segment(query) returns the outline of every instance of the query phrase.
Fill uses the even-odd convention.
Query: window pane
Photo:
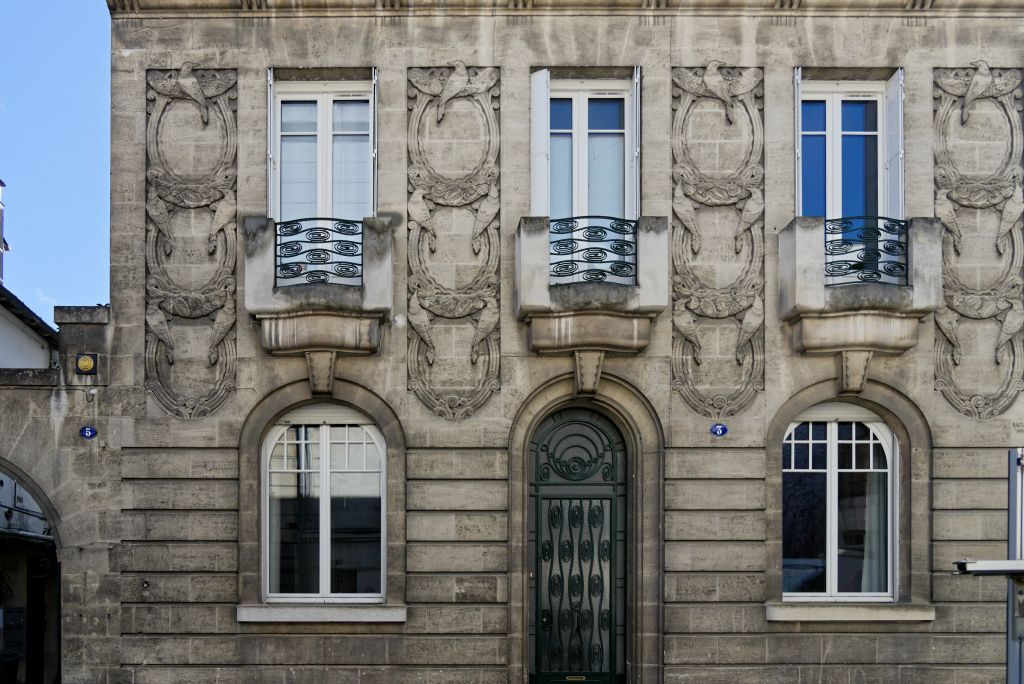
[[[588,99],[588,124],[589,130],[624,130],[624,100],[620,98],[612,99],[600,98]]]
[[[811,432],[813,440],[827,440],[827,423],[823,422],[815,422],[811,424]]]
[[[805,216],[819,216],[824,217],[826,213],[826,140],[824,135],[802,135],[802,168],[801,173],[802,183],[801,188],[802,204],[801,213]]]
[[[333,141],[332,158],[332,217],[353,220],[361,220],[372,213],[372,195],[370,177],[370,143],[368,135],[335,135]]]
[[[863,132],[878,130],[877,117],[877,101],[843,101],[841,107],[842,131]]]
[[[793,466],[791,454],[792,450],[792,446],[788,443],[783,445],[782,452],[782,469],[792,469]]]
[[[550,124],[551,130],[571,130],[573,126],[572,122],[573,118],[572,113],[572,99],[566,98],[554,98],[550,100]]]
[[[802,422],[796,426],[794,433],[795,439],[800,440],[807,440],[809,435],[808,432],[809,428],[809,424],[806,422]]]
[[[315,473],[271,473],[269,477],[269,504],[268,508],[269,540],[269,588],[272,593],[319,593],[319,475]]]
[[[315,136],[282,136],[281,141],[280,182],[280,221],[317,216],[317,153]]]
[[[879,470],[888,469],[888,458],[882,445],[877,443],[873,445],[873,468]]]
[[[843,440],[848,440],[852,438],[852,423],[848,422],[839,422],[838,425],[838,439]]]
[[[826,129],[826,101],[802,101],[801,114],[801,124],[803,132],[824,132]]]
[[[799,443],[794,445],[793,469],[798,470],[807,470],[809,466],[808,459],[808,445]]]
[[[294,444],[279,444],[273,447],[270,459],[270,469],[275,470],[294,470],[298,468],[298,445]]]
[[[371,441],[367,441],[365,446],[366,452],[366,470],[381,470],[381,457],[377,444]]]
[[[298,132],[303,133],[309,132],[316,133],[317,129],[316,119],[317,111],[317,102],[283,102],[281,108],[281,132],[286,133]]]
[[[788,592],[824,592],[826,588],[826,475],[822,473],[783,473],[783,591]]]
[[[615,217],[625,217],[625,188],[624,184],[625,164],[625,150],[624,133],[591,133],[588,137],[588,214]]]
[[[888,507],[887,474],[883,472],[865,473],[840,473],[838,477],[838,543],[837,584],[839,592],[888,592]]]
[[[824,443],[812,444],[812,455],[811,468],[815,470],[826,470],[827,466],[827,445]]]
[[[853,468],[853,454],[852,456],[853,445],[848,443],[842,443],[837,445],[838,453],[838,468],[841,470],[849,470]]]
[[[878,177],[877,136],[844,135],[842,141],[842,216],[874,216],[878,214]]]
[[[345,100],[333,102],[333,131],[338,132],[369,132],[369,102],[364,100]]]
[[[549,210],[551,218],[566,218],[573,216],[573,198],[572,135],[567,133],[552,133],[550,143],[550,189]]]
[[[331,475],[331,593],[381,593],[381,503],[379,473],[345,473]]]
[[[866,470],[870,468],[870,445],[862,443],[855,446],[855,468],[858,469]]]

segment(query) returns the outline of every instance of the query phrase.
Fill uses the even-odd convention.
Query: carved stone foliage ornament
[[[235,299],[236,227],[236,71],[199,69],[187,62],[178,70],[151,70],[147,72],[146,276],[145,347],[146,387],[165,411],[182,419],[194,419],[214,413],[236,387]],[[175,363],[193,365],[186,371],[175,373]]]
[[[988,419],[1006,412],[1024,387],[1024,270],[1024,230],[1020,219],[1024,209],[1022,156],[1021,93],[1022,72],[1018,69],[996,69],[979,60],[971,63],[972,68],[934,70],[935,212],[950,237],[943,254],[944,307],[936,312],[935,386],[955,410],[971,418]],[[979,101],[988,100],[1005,120],[1004,127],[986,126],[986,142],[991,142],[992,131],[1005,130],[1003,159],[994,172],[980,173],[958,168],[953,137],[976,115]],[[954,367],[960,365],[964,355],[960,340],[961,326],[966,320],[995,322],[1000,328],[992,350],[995,364],[1003,369],[1001,381],[988,392],[965,390],[954,376]],[[996,228],[995,249],[1004,259],[1004,266],[993,280],[988,274],[995,269],[985,269],[984,285],[969,284],[972,264],[961,263],[963,236],[960,222],[968,211],[978,217],[979,224],[987,213]]]
[[[499,70],[495,68],[471,68],[456,60],[447,67],[409,70],[408,171],[409,282],[408,317],[410,323],[408,360],[409,388],[433,413],[450,420],[472,416],[499,387],[499,212],[500,208],[499,159]],[[438,248],[438,233],[448,233],[446,240],[467,239],[477,264],[464,282],[447,282],[431,269],[431,256]],[[445,319],[446,327],[465,327],[465,335],[448,334],[468,341],[470,377],[455,377],[451,370],[437,372],[435,362],[441,354],[452,350],[434,347],[440,319]],[[480,141],[466,140],[467,134],[446,121],[459,100],[462,117],[470,111],[478,118]],[[441,160],[430,154],[430,145],[438,140],[450,140],[450,157]],[[441,222],[464,218],[469,234],[448,230]],[[469,160],[457,174],[450,170],[463,162]],[[439,161],[445,164],[447,173],[438,172]]]
[[[764,147],[762,70],[755,68],[729,68],[714,59],[703,69],[672,69],[674,111],[671,142],[673,157],[673,229],[672,238],[673,286],[673,315],[672,386],[694,412],[709,418],[718,419],[743,411],[764,388],[764,328],[763,151]],[[745,158],[738,168],[727,172],[702,170],[700,155],[687,145],[686,127],[700,100],[708,98],[719,101],[725,109],[716,125],[727,129],[746,119]],[[699,388],[693,370],[705,363],[704,373],[715,374],[705,366],[720,361],[703,356],[699,330],[702,324],[715,319],[734,321],[737,330],[733,362],[742,366],[741,380],[732,392],[710,395]],[[740,274],[730,283],[720,288],[702,281],[695,263],[705,246],[701,241],[702,209],[723,207],[731,210],[736,220],[731,232],[720,237],[733,245]],[[709,131],[704,137],[714,140],[715,136]]]

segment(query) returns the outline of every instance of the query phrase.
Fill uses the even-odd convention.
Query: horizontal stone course
[[[416,479],[439,479],[443,480],[460,479],[486,480],[491,479],[499,480],[508,478],[508,458],[505,452],[497,451],[439,450],[409,450],[406,455],[406,477],[411,480]]]
[[[462,481],[448,482],[426,481],[409,481],[406,488],[406,506],[408,511],[423,510],[443,511],[456,510],[506,510],[508,506],[508,491],[506,482],[472,482]]]
[[[666,481],[665,486],[665,509],[670,510],[750,510],[765,509],[765,482],[756,480],[740,481],[697,480],[699,481]]]

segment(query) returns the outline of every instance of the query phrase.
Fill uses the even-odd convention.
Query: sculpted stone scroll
[[[408,297],[409,342],[408,359],[409,389],[434,413],[451,421],[473,415],[499,387],[499,215],[500,211],[499,156],[499,69],[475,68],[456,60],[447,67],[409,69],[408,188],[409,266]],[[433,255],[440,248],[447,258],[434,260]],[[436,340],[442,334],[446,335],[443,345]]]
[[[674,114],[672,127],[673,179],[672,288],[673,302],[672,386],[694,412],[717,420],[744,410],[764,388],[764,286],[763,103],[762,70],[755,68],[730,68],[714,59],[704,69],[672,69]],[[730,247],[715,252],[736,275],[728,284],[706,282],[717,267],[701,264],[703,251],[721,246],[708,244],[702,235],[714,234],[721,220],[732,227],[719,239]],[[709,329],[716,321],[731,321],[735,326],[735,347],[729,357],[716,357],[703,353],[702,328]],[[714,149],[692,144],[687,133],[689,126],[699,126],[700,138],[713,141],[728,132],[735,148],[740,146],[739,163],[729,169],[715,168]],[[696,376],[699,368],[707,378],[717,372],[708,366],[731,363],[741,366],[740,378],[731,392],[708,393]],[[715,100],[720,106],[706,108],[707,100]]]
[[[209,415],[221,407],[236,385],[235,304],[236,222],[236,71],[200,69],[187,62],[178,70],[153,70],[147,71],[146,272],[145,350],[146,388],[165,411],[182,419],[194,419]]]
[[[971,418],[988,419],[1006,412],[1024,387],[1024,231],[1020,217],[1024,211],[1021,108],[1021,69],[993,69],[984,61],[971,62],[971,68],[934,70],[935,211],[949,237],[943,255],[944,307],[936,312],[935,385],[954,409]],[[984,321],[998,329],[993,347],[985,354],[1000,371],[1001,378],[988,388],[966,389],[954,370],[966,360],[961,340],[966,325],[980,331]],[[961,168],[970,162],[956,152],[973,144],[982,144],[985,157],[996,143],[1003,154],[995,169]],[[994,255],[964,255],[967,238],[988,236],[993,227]],[[968,129],[972,116],[986,116],[981,130]],[[991,261],[1003,260],[993,279]],[[977,339],[988,339],[982,332]],[[971,225],[976,235],[967,232]]]

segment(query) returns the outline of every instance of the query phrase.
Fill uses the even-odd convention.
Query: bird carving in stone
[[[738,253],[742,250],[742,239],[748,230],[762,215],[764,208],[764,201],[762,192],[758,189],[752,188],[750,197],[746,200],[740,215],[739,220],[734,238],[735,244],[735,252]]]
[[[987,62],[978,60],[970,63],[976,69],[970,77],[954,75],[958,73],[942,72],[937,76],[935,81],[937,86],[946,92],[957,97],[962,97],[960,123],[965,126],[969,118],[969,110],[972,104],[979,99],[993,97],[1000,97],[1018,88],[1022,79],[1017,71],[1002,72],[999,76],[993,74]]]
[[[217,313],[214,319],[212,337],[208,352],[208,358],[210,365],[215,365],[219,357],[217,348],[220,343],[228,334],[234,325],[236,317],[236,309],[232,285],[224,285],[224,304]]]
[[[935,191],[935,216],[940,219],[945,227],[952,236],[953,246],[957,254],[960,254],[961,246],[962,234],[957,220],[954,203],[948,198],[948,190],[940,188]]]
[[[480,309],[475,331],[471,346],[471,363],[476,364],[479,357],[480,349],[487,339],[497,326],[499,321],[499,313],[497,301],[494,297],[487,297],[482,300],[484,307]]]
[[[1015,225],[1020,221],[1022,213],[1024,213],[1024,200],[1022,200],[1022,192],[1019,183],[1015,183],[1013,192],[1006,200],[1003,207],[1000,218],[1000,225],[997,233],[996,244],[997,249],[1000,254],[1004,253],[1009,243],[1009,234]]]
[[[437,96],[436,107],[436,122],[441,123],[447,110],[448,103],[454,98],[476,95],[490,90],[498,80],[499,73],[496,68],[490,67],[479,70],[476,75],[471,76],[464,62],[460,60],[455,60],[447,64],[454,68],[447,79],[437,76],[431,76],[423,70],[412,70],[409,76],[410,82],[419,90],[429,95]]]
[[[428,247],[431,252],[434,252],[436,248],[436,234],[432,225],[430,209],[425,198],[425,191],[421,188],[417,188],[408,201],[408,209],[410,218],[422,230],[426,232]]]
[[[147,79],[148,85],[161,94],[171,98],[192,99],[199,107],[200,115],[204,125],[209,123],[209,100],[223,94],[237,83],[237,75],[231,70],[202,71],[200,76],[193,72],[196,65],[186,61],[178,72],[174,71],[150,74]]]
[[[693,352],[693,358],[696,364],[700,365],[702,361],[702,350],[697,331],[697,324],[696,319],[691,311],[686,308],[686,302],[683,300],[677,300],[673,307],[673,328],[691,345]]]
[[[208,243],[207,250],[209,254],[215,254],[217,247],[217,235],[221,232],[225,230],[227,226],[235,220],[236,210],[237,205],[234,192],[230,190],[225,190],[222,199],[218,201],[211,228],[208,238]]]
[[[496,183],[492,183],[488,192],[481,200],[477,210],[476,216],[472,233],[471,243],[474,253],[479,253],[481,248],[481,236],[498,214],[500,207],[500,199]]]
[[[678,87],[698,97],[706,97],[720,100],[724,104],[726,119],[729,124],[733,124],[733,112],[735,105],[735,96],[741,95],[750,91],[759,84],[763,77],[759,69],[747,69],[737,78],[727,81],[719,70],[726,64],[717,60],[710,60],[701,77],[685,69],[676,69],[673,74],[673,80]]]
[[[947,307],[943,307],[935,312],[935,321],[937,326],[953,347],[952,358],[954,364],[959,365],[962,359],[962,349],[958,337],[958,327],[959,315],[954,311]]]
[[[1002,349],[1010,342],[1013,337],[1020,333],[1024,326],[1024,307],[1019,301],[1011,302],[1010,308],[1004,310],[1002,323],[995,347],[995,361],[997,365],[1001,363],[1000,357]]]
[[[426,348],[426,359],[428,364],[432,365],[435,358],[435,348],[430,333],[430,317],[428,312],[420,305],[417,294],[413,294],[409,301],[408,312],[408,319],[410,324],[422,340]]]
[[[701,241],[699,232],[697,227],[696,212],[696,203],[686,196],[681,185],[677,184],[673,191],[673,209],[683,226],[686,232],[690,237],[690,249],[695,254],[699,252],[701,247]]]
[[[174,243],[170,231],[170,215],[165,203],[159,196],[155,187],[150,185],[147,194],[146,211],[157,231],[158,236],[162,244],[163,253],[168,256],[173,251]]]
[[[762,299],[759,295],[755,295],[752,303],[749,309],[745,313],[741,321],[735,352],[737,363],[742,364],[744,359],[749,352],[748,344],[758,330],[762,327],[764,320],[764,304]]]
[[[165,313],[159,307],[158,302],[151,302],[147,307],[145,315],[145,319],[151,332],[165,345],[165,357],[168,364],[173,365],[174,361],[173,354],[174,346],[169,329]]]

